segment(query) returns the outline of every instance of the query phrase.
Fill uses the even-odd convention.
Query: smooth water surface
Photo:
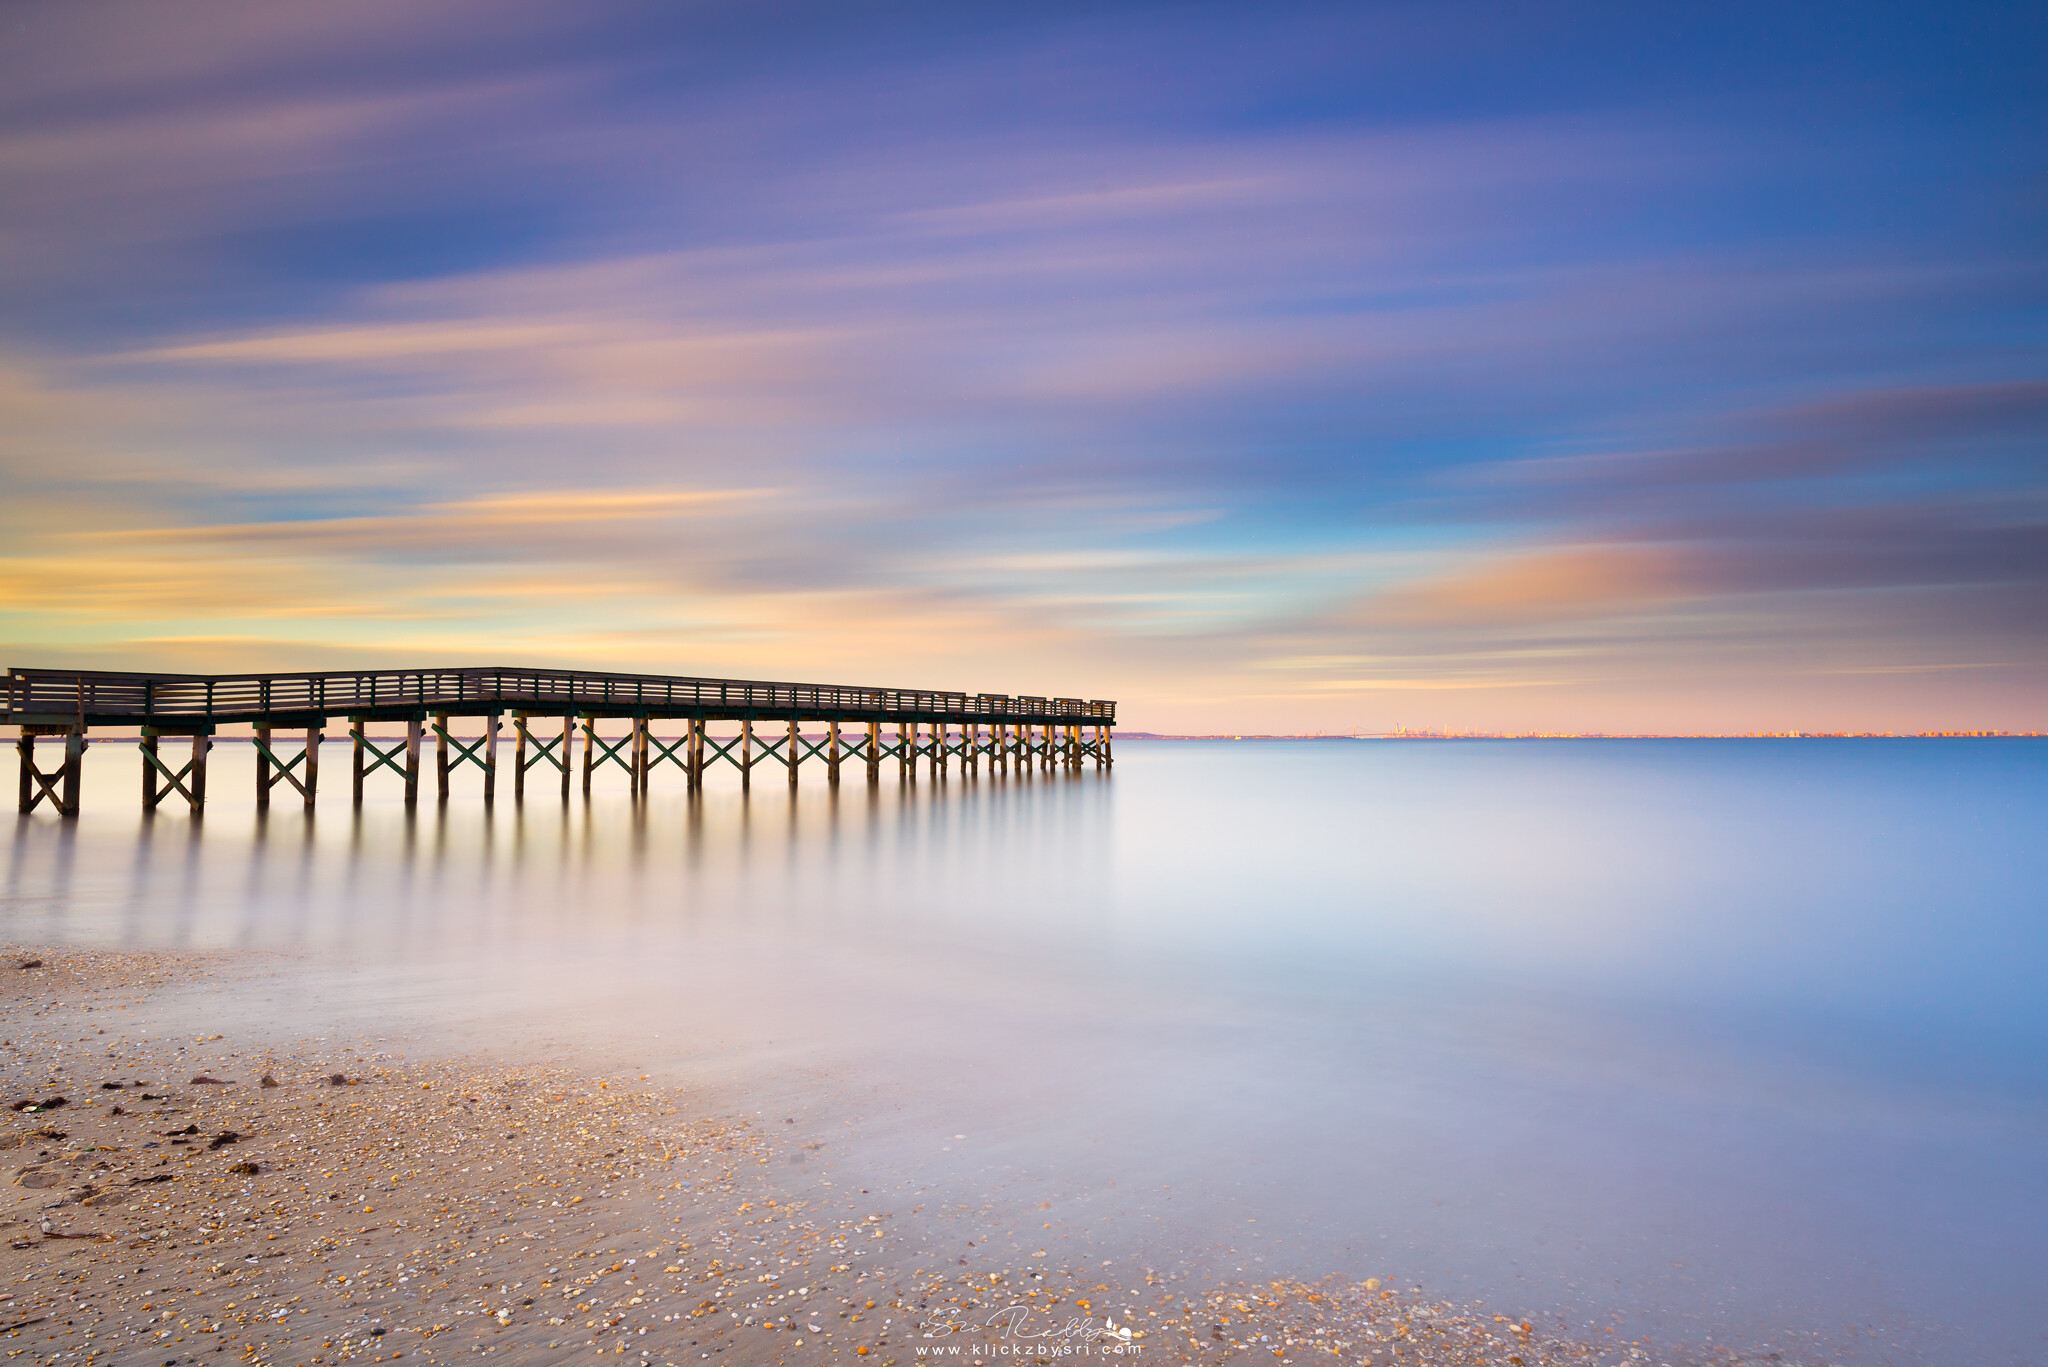
[[[20,819],[6,857],[4,934],[19,941],[289,950],[273,993],[205,1007],[246,1034],[388,1027],[525,1057],[569,1055],[699,1084],[728,1104],[796,1121],[816,1178],[916,1196],[926,1251],[979,1258],[1129,1259],[1203,1276],[1392,1275],[1448,1295],[1699,1348],[1710,1342],[1899,1362],[2048,1361],[2048,897],[2048,743],[1953,741],[1124,743],[1114,774],[828,787],[811,771],[795,797],[771,775],[743,798],[727,775],[693,804],[673,772],[635,809],[613,773],[595,801],[480,804],[474,772],[408,819],[386,775],[359,816],[349,810],[343,747],[330,744],[320,811],[253,812],[248,747],[215,749],[209,814],[138,816],[136,753],[113,742],[89,753],[81,820]]]

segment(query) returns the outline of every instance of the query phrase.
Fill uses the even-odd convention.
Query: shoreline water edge
[[[896,1367],[922,1361],[1478,1364],[1792,1362],[1790,1355],[1654,1344],[1610,1327],[1589,1334],[1427,1296],[1397,1279],[1197,1283],[1181,1274],[1069,1265],[1045,1256],[928,1266],[915,1225],[929,1214],[845,1183],[787,1183],[776,1120],[736,1114],[713,1095],[554,1064],[519,1066],[365,1036],[244,1039],[162,1022],[167,993],[202,1002],[274,969],[266,953],[116,952],[47,944],[0,949],[7,1113],[0,1134],[8,1176],[0,1353],[43,1363],[572,1362],[795,1364],[838,1361]]]

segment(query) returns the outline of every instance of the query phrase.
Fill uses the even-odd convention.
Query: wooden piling
[[[630,790],[635,801],[645,797],[649,775],[648,719],[644,716],[636,716],[632,723],[632,742],[629,752]]]
[[[37,791],[33,776],[36,772],[34,753],[36,736],[25,726],[20,732],[17,739],[19,796],[18,801],[18,813],[25,814],[30,813],[41,795]]]
[[[418,795],[423,725],[422,719],[416,715],[407,720],[406,745],[405,804],[409,810],[416,808]]]
[[[879,782],[879,747],[880,723],[871,720],[867,723],[866,732],[867,749],[866,754],[866,776],[871,785]]]
[[[193,754],[187,787],[189,792],[191,809],[195,815],[203,813],[206,798],[207,778],[207,760],[211,745],[211,734],[203,732],[193,734]]]
[[[140,738],[139,747],[142,754],[142,808],[145,813],[154,811],[158,802],[158,776],[157,763],[159,746],[157,736],[146,729]]]
[[[449,722],[449,713],[439,713],[434,716],[435,727],[437,786],[438,799],[444,803],[449,797],[449,766],[447,729]]]
[[[324,718],[322,724],[308,728],[305,739],[303,796],[305,806],[309,811],[316,806],[319,751],[324,738]]]
[[[82,781],[82,757],[87,745],[84,729],[79,727],[65,736],[65,760],[62,783],[62,800],[58,809],[63,816],[76,818],[80,809],[80,793]]]
[[[743,790],[750,789],[750,781],[752,762],[753,723],[751,717],[741,721],[741,762],[740,766]]]
[[[586,713],[583,719],[583,734],[584,744],[582,766],[582,790],[585,801],[589,801],[592,789],[592,779],[593,757],[595,751],[594,728],[594,716]]]
[[[574,714],[564,714],[563,719],[563,729],[561,741],[561,797],[566,807],[571,797],[571,779],[574,767]]]
[[[790,787],[794,788],[798,785],[800,754],[799,750],[800,740],[799,723],[794,718],[788,722],[787,756],[788,778]]]
[[[514,712],[514,755],[515,771],[514,788],[515,804],[523,803],[525,782],[528,713],[522,711]]]
[[[256,806],[259,811],[267,811],[270,804],[270,789],[272,784],[269,748],[272,732],[271,726],[260,724],[253,728],[256,741]]]
[[[497,766],[497,750],[500,727],[500,714],[494,711],[485,718],[486,732],[484,743],[484,800],[487,806],[494,803]]]
[[[353,805],[359,808],[363,801],[365,769],[364,761],[366,717],[354,716],[349,719],[349,730],[351,739],[353,780]]]
[[[687,770],[689,791],[693,793],[701,791],[703,767],[704,733],[705,722],[700,718],[693,718],[688,721]]]
[[[835,718],[829,722],[827,761],[828,784],[835,785],[840,781],[841,740],[840,731],[841,722]]]

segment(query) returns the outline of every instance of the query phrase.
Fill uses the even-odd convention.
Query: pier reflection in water
[[[23,941],[278,952],[277,972],[240,999],[172,1002],[152,1027],[311,1034],[343,1029],[620,1068],[694,1083],[708,1103],[794,1117],[824,1142],[805,1180],[858,1179],[897,1206],[970,1206],[984,1238],[1246,1279],[1257,1273],[1396,1275],[1509,1308],[1628,1314],[1632,1329],[1801,1350],[1878,1333],[1891,1361],[2028,1361],[2047,1289],[2046,1176],[2048,1011],[2036,989],[2048,962],[2038,889],[2047,884],[2048,748],[2031,742],[1130,744],[1115,772],[736,790],[560,801],[347,804],[137,817],[129,748],[95,744],[81,819],[17,821],[5,866],[7,936]],[[223,744],[214,782],[244,792],[254,754]]]

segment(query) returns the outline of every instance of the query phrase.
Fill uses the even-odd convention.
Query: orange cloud
[[[1565,546],[1490,558],[1444,575],[1367,597],[1348,615],[1352,625],[1477,627],[1577,620],[1638,612],[1692,593],[1685,552],[1671,547],[1630,545]]]

